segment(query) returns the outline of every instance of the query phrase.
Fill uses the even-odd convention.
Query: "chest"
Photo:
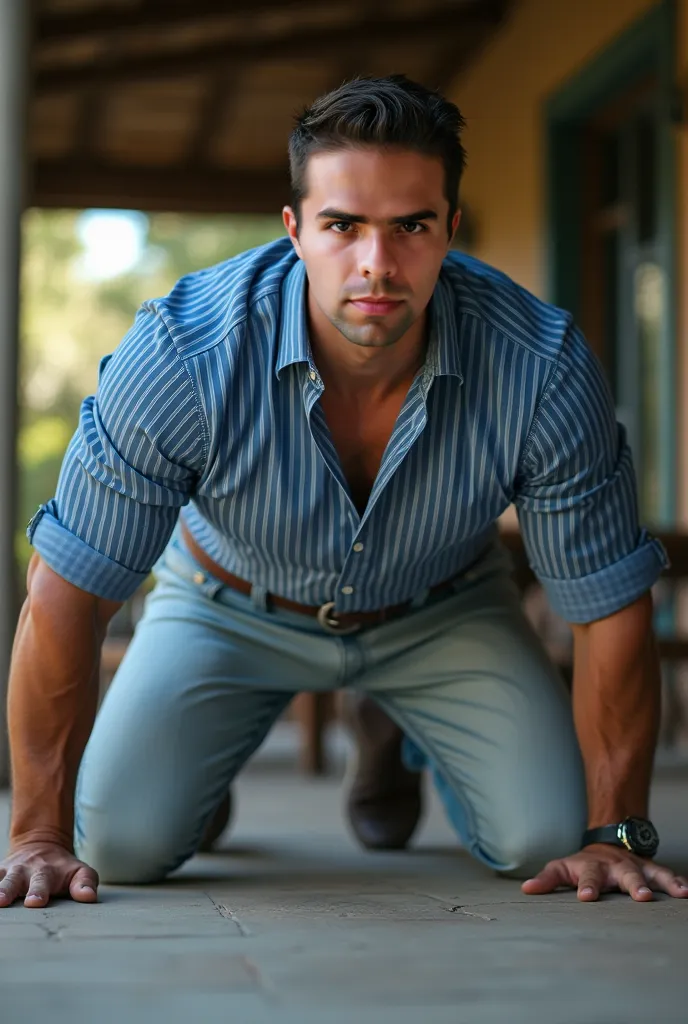
[[[373,485],[378,474],[384,453],[391,437],[409,389],[404,388],[382,401],[351,404],[325,392],[321,398],[322,411],[355,505],[361,513],[365,510]]]

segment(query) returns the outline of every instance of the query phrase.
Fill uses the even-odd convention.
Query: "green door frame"
[[[659,83],[659,152],[657,217],[660,261],[666,277],[669,300],[661,344],[659,382],[662,417],[660,425],[660,522],[654,525],[672,526],[676,516],[677,427],[675,370],[676,362],[676,319],[675,152],[674,133],[676,0],[661,0],[551,96],[546,105],[548,264],[548,298],[580,318],[581,290],[582,213],[580,184],[583,163],[582,144],[584,122],[598,109],[645,74],[654,73]]]

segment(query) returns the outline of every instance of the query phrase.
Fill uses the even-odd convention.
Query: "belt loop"
[[[410,605],[412,609],[416,610],[424,606],[427,601],[431,591],[429,587],[428,587],[419,592],[412,600]]]
[[[251,600],[253,605],[256,610],[264,612],[268,610],[268,591],[266,587],[259,585],[253,584],[251,588]]]

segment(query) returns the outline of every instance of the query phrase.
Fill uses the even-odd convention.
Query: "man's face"
[[[307,194],[302,203],[298,236],[295,215],[289,206],[284,211],[284,223],[297,251],[307,267],[310,312],[317,322],[324,316],[348,340],[359,347],[378,348],[394,345],[423,313],[431,297],[450,241],[447,230],[448,202],[444,195],[444,168],[441,160],[408,151],[362,148],[320,153],[311,156],[307,169]],[[459,220],[458,212],[454,218],[454,232]]]

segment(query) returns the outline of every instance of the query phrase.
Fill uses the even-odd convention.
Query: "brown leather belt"
[[[334,613],[334,602],[328,602],[322,606],[304,605],[279,595],[268,594],[268,605],[316,618],[326,631],[343,635],[356,632],[364,628],[375,626],[399,617],[408,612],[413,604],[410,600],[397,605],[377,610],[346,613]],[[228,572],[211,559],[195,540],[183,523],[182,526],[182,537],[189,552],[198,564],[217,580],[244,595],[250,596],[252,589],[251,583]],[[435,597],[449,591],[457,576],[430,588],[430,595]],[[465,570],[459,575],[465,575]]]

